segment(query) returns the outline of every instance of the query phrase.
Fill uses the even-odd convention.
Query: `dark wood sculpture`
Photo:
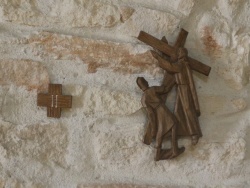
[[[139,40],[149,45],[163,53],[165,55],[171,57],[172,62],[176,62],[177,58],[178,58],[177,55],[178,48],[183,47],[184,47],[185,42],[188,34],[188,32],[183,29],[181,29],[181,30],[178,37],[176,42],[173,47],[169,45],[165,37],[161,40],[158,39],[154,37],[143,31],[141,31],[138,37]],[[196,71],[207,76],[209,75],[211,69],[212,68],[190,57],[188,57],[189,61],[189,65],[191,69]]]
[[[148,124],[146,133],[144,137],[144,143],[148,145],[152,142],[152,138],[156,140],[156,146],[157,150],[155,158],[156,161],[166,159],[173,158],[184,152],[185,148],[178,148],[178,145],[176,136],[177,120],[173,113],[169,110],[165,104],[165,101],[162,100],[161,96],[169,92],[172,87],[170,86],[157,86],[149,87],[147,81],[142,77],[137,77],[137,83],[140,88],[144,93],[142,100],[142,105],[147,108],[148,120]],[[172,148],[169,150],[162,150],[162,143],[163,139],[166,135],[172,131]]]
[[[191,136],[193,145],[197,144],[199,139],[202,135],[198,119],[200,115],[200,111],[197,93],[196,91],[192,73],[192,69],[207,76],[209,75],[211,69],[212,68],[188,56],[188,51],[183,47],[187,38],[188,32],[183,29],[182,28],[176,42],[173,46],[169,45],[165,37],[160,40],[142,31],[139,33],[138,39],[158,50],[161,54],[157,53],[156,51],[152,51],[152,55],[158,60],[159,66],[165,70],[164,78],[161,87],[168,88],[169,92],[173,86],[176,86],[177,90],[175,107],[173,117],[169,115],[171,112],[164,116],[155,116],[160,119],[154,120],[156,128],[152,128],[152,123],[148,124],[144,140],[144,143],[150,144],[155,135],[163,135],[167,137],[171,137],[172,143],[172,148],[169,150],[164,150],[158,151],[161,145],[157,144],[159,138],[155,137],[157,150],[156,160],[169,159],[176,157],[185,150],[182,148],[178,149],[177,138],[182,137]],[[167,92],[166,92],[156,97],[161,99],[161,105],[165,105],[167,96]],[[167,128],[172,124],[167,121],[162,119],[169,119],[176,119],[174,124],[171,128]],[[152,113],[157,114],[156,109],[152,112],[148,113],[149,118],[148,123],[152,121]],[[164,121],[164,125],[158,123]],[[146,106],[148,110],[148,105],[146,105]],[[166,128],[161,128],[163,126]],[[156,133],[152,131],[153,129]],[[168,130],[167,132],[163,130]],[[151,137],[147,135],[152,135]]]
[[[49,84],[49,89],[48,94],[45,94],[39,93],[37,97],[37,105],[40,106],[47,107],[47,117],[61,118],[61,108],[71,108],[72,104],[72,96],[66,95],[62,95],[62,85],[60,84]]]

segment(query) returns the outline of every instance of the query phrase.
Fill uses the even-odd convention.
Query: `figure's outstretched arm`
[[[169,93],[169,92],[175,84],[175,83],[174,81],[171,85],[161,86],[153,86],[155,90],[155,92],[161,95]]]
[[[156,93],[161,94],[159,95],[164,95],[170,92],[170,91],[176,83],[175,78],[172,76],[168,77],[168,78],[167,82],[164,83],[160,86],[153,86]],[[165,79],[167,78],[166,76]]]
[[[173,64],[170,62],[164,59],[157,53],[155,51],[151,51],[151,53],[158,61],[160,67],[170,73],[176,73],[180,72],[180,67],[178,65],[174,64]]]

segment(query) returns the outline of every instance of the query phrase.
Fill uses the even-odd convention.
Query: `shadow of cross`
[[[49,84],[49,89],[48,94],[39,93],[37,97],[37,105],[40,106],[47,107],[47,117],[61,118],[61,108],[71,108],[72,104],[72,96],[66,95],[62,95],[62,85],[60,84]]]
[[[163,53],[165,55],[171,58],[171,61],[176,62],[177,60],[177,51],[180,47],[184,47],[184,46],[188,33],[186,30],[182,29],[181,30],[174,45],[175,46],[170,46],[167,41],[165,37],[162,38],[162,40],[160,40],[143,31],[141,31],[138,37],[139,40],[147,44]],[[189,61],[189,65],[191,69],[196,71],[207,76],[209,75],[211,69],[212,68],[202,63],[201,62],[190,57],[188,57]]]

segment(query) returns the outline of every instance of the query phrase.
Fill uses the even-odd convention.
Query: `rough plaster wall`
[[[49,187],[53,188],[72,187],[84,188],[101,187],[109,188],[124,187],[138,188],[153,187],[250,187],[250,130],[249,87],[250,0],[101,0],[0,0],[0,158],[0,187],[11,188],[35,188]],[[160,85],[164,72],[158,68],[157,63],[147,50],[151,49],[136,39],[141,29],[159,38],[165,35],[170,42],[174,42],[181,26],[189,32],[186,45],[191,56],[212,67],[209,78],[194,72],[194,77],[200,101],[202,115],[199,119],[204,136],[196,146],[192,146],[189,140],[181,140],[180,144],[186,147],[186,152],[175,160],[154,162],[155,148],[141,144],[146,121],[146,114],[139,103],[142,93],[135,84],[136,76],[144,76],[151,85]],[[63,93],[73,95],[73,109],[64,109],[60,119],[46,118],[46,109],[36,106],[37,92],[46,92],[48,83],[63,83]],[[174,95],[167,102],[173,107]]]

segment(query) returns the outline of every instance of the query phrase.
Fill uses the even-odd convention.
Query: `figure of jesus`
[[[200,112],[197,94],[195,88],[194,82],[191,69],[189,65],[188,58],[188,51],[184,48],[179,48],[177,53],[178,57],[178,61],[176,63],[172,63],[164,59],[158,54],[156,52],[152,51],[153,56],[158,59],[159,66],[165,70],[169,73],[174,75],[177,88],[177,94],[174,113],[178,121],[177,134],[179,136],[191,136],[193,146],[197,143],[199,139],[202,135],[200,127],[198,120],[198,116],[200,116]]]

